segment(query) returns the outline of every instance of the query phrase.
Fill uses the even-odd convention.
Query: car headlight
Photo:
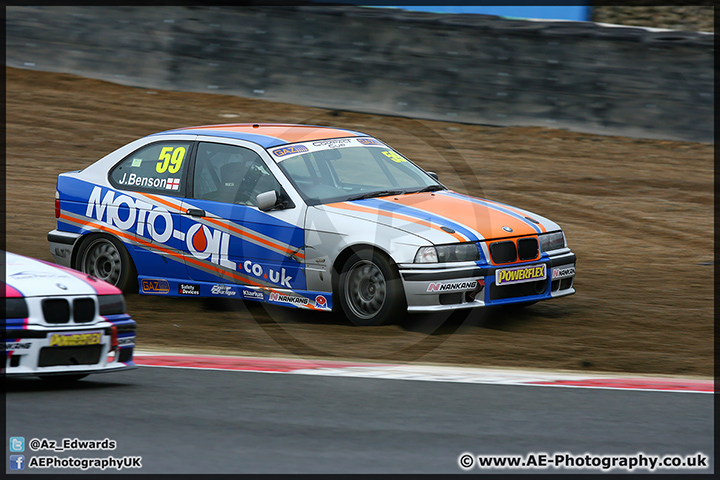
[[[425,247],[421,247],[417,252],[414,261],[416,263],[438,263],[453,262],[476,261],[480,259],[479,249],[476,243],[462,243],[460,244],[455,244]]]
[[[563,232],[555,232],[553,233],[548,233],[539,235],[541,250],[545,252],[556,250],[566,247],[566,240]]]
[[[118,314],[122,314],[126,312],[126,304],[123,295],[98,295],[99,309],[99,314],[102,316]]]

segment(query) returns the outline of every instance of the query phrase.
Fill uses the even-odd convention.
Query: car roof
[[[236,139],[249,141],[257,144],[265,148],[269,148],[290,143],[356,136],[368,136],[366,134],[349,130],[330,127],[307,125],[283,124],[222,124],[220,125],[210,125],[187,127],[160,132],[152,135],[171,135],[182,134],[203,135]]]

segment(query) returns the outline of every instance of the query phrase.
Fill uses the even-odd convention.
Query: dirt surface
[[[357,328],[328,314],[302,312],[237,301],[223,304],[203,299],[173,299],[127,294],[128,309],[138,323],[138,348],[268,356],[296,356],[379,361],[456,364],[706,376],[713,374],[713,198],[713,144],[607,137],[541,128],[506,128],[423,121],[317,109],[218,95],[146,90],[67,75],[7,68],[6,102],[7,166],[7,250],[51,261],[46,234],[55,227],[53,200],[57,174],[83,168],[127,142],[154,132],[182,126],[236,122],[305,123],[338,126],[367,132],[393,145],[428,170],[438,172],[443,183],[456,190],[528,209],[560,223],[577,258],[576,295],[540,303],[519,311],[491,308],[445,315],[412,315],[401,323],[380,327]]]
[[[630,26],[640,26],[676,30],[714,32],[714,6],[708,2],[695,2],[699,3],[706,3],[706,5],[676,5],[672,6],[650,5],[643,6],[639,5],[624,6],[618,5],[593,5],[592,10],[592,21]]]

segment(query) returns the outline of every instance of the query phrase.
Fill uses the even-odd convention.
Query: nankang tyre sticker
[[[80,245],[75,267],[78,270],[114,285],[124,292],[137,292],[137,274],[134,264],[126,248],[117,239],[104,235],[94,235],[85,238]]]
[[[356,325],[367,326],[384,324],[393,321],[400,320],[405,314],[407,307],[401,281],[396,270],[386,259],[382,254],[372,250],[361,250],[351,255],[341,268],[338,281],[338,291],[335,297],[339,301],[342,311],[349,321]]]

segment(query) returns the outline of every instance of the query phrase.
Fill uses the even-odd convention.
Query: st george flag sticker
[[[178,190],[179,188],[180,179],[178,178],[172,178],[174,179],[169,179],[167,180],[166,189],[174,190]]]

